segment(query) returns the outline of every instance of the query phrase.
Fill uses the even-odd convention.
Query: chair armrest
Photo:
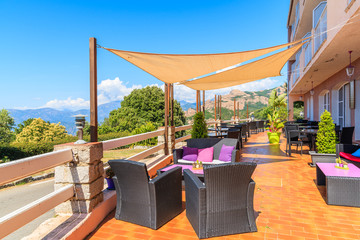
[[[255,211],[253,206],[254,192],[256,183],[251,178],[249,185],[248,184],[247,201],[247,207],[248,219],[250,226],[251,231],[257,231],[257,229],[255,221],[256,220],[255,215]]]
[[[182,167],[176,167],[165,172],[161,173],[155,178],[149,181],[150,200],[151,218],[151,227],[155,228],[155,229],[164,224],[172,218],[179,214],[182,210]]]
[[[206,187],[192,171],[186,168],[183,172],[185,182],[186,202],[186,215],[192,226],[200,239],[205,237],[206,225]]]
[[[232,152],[231,161],[232,163],[239,162],[240,162],[240,152],[239,150],[235,150],[235,148]]]
[[[354,152],[358,149],[360,148],[360,146],[359,145],[345,144],[336,144],[336,157],[337,157],[341,156],[338,154],[341,152],[350,153],[350,154]]]
[[[173,158],[174,164],[178,163],[178,159],[182,159],[183,153],[183,149],[174,149],[173,152]]]

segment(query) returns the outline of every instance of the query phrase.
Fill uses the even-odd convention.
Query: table
[[[204,177],[204,174],[203,169],[199,170],[194,170],[192,169],[192,165],[178,164],[174,164],[170,165],[158,170],[158,174],[169,170],[174,168],[178,166],[182,167],[182,170],[186,169],[190,169],[193,173],[201,179],[205,178]]]
[[[211,138],[222,138],[227,137],[228,134],[226,133],[208,133],[208,137]]]
[[[335,163],[316,163],[316,169],[317,185],[326,185],[326,200],[327,204],[334,205],[347,206],[360,207],[360,169],[353,164],[348,164],[349,170],[344,170],[335,168]]]

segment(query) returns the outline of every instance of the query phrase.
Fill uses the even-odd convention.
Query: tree
[[[336,153],[336,137],[335,126],[333,122],[333,120],[331,116],[331,113],[326,110],[322,113],[320,120],[319,127],[316,138],[316,144],[318,152],[319,153],[327,153],[332,154]]]
[[[50,142],[59,140],[64,138],[68,136],[64,126],[60,125],[60,123],[55,124],[46,122],[40,118],[35,118],[28,126],[24,127],[22,131],[18,134],[16,136],[16,140],[14,141],[18,143],[23,142],[40,142],[45,141]]]
[[[204,114],[201,112],[197,112],[194,116],[194,122],[192,128],[191,134],[191,138],[206,138],[208,137],[207,130],[207,125],[205,121]]]
[[[164,125],[165,103],[165,95],[161,88],[154,86],[133,90],[128,96],[124,97],[124,99],[121,103],[121,107],[110,112],[109,118],[105,119],[99,128],[99,133],[127,131],[132,132],[134,129],[139,128],[149,122],[150,122],[157,128]],[[186,121],[184,113],[181,108],[180,104],[176,101],[174,101],[174,122],[175,126],[182,126]]]
[[[11,142],[14,137],[14,133],[11,131],[14,125],[14,120],[6,109],[2,109],[0,112],[0,142],[7,143]]]
[[[24,129],[23,128],[31,124],[34,119],[35,118],[30,118],[17,125],[17,128],[15,128],[15,133],[16,135],[20,133],[22,133],[20,132]]]

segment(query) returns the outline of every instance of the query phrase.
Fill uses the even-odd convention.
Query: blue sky
[[[1,85],[0,108],[33,108],[46,107],[79,109],[88,107],[89,95],[89,37],[95,37],[101,46],[124,50],[163,53],[215,53],[241,51],[267,47],[288,42],[286,23],[290,0],[262,1],[227,0],[219,1],[203,0],[157,1],[56,1],[0,0],[0,27],[1,31],[0,44],[1,48],[0,59],[0,79]],[[161,86],[162,82],[104,49],[98,49],[98,77],[99,103],[117,100],[130,93],[132,89],[154,84]],[[277,77],[234,87],[243,90],[259,90],[277,86],[285,81],[285,77]],[[179,100],[194,101],[195,91],[181,87],[175,87],[175,97]],[[210,92],[208,98],[215,94],[225,94],[232,89],[224,89]],[[282,72],[286,75],[286,66]]]

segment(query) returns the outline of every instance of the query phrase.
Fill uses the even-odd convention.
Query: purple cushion
[[[223,145],[220,152],[219,159],[219,160],[224,161],[231,161],[232,151],[234,150],[235,146],[226,146],[224,143]]]
[[[212,162],[213,160],[213,153],[214,149],[213,147],[209,147],[209,148],[202,149],[198,149],[198,160],[202,162]]]
[[[183,160],[196,161],[198,157],[198,150],[197,148],[183,147],[183,154],[182,158]]]

